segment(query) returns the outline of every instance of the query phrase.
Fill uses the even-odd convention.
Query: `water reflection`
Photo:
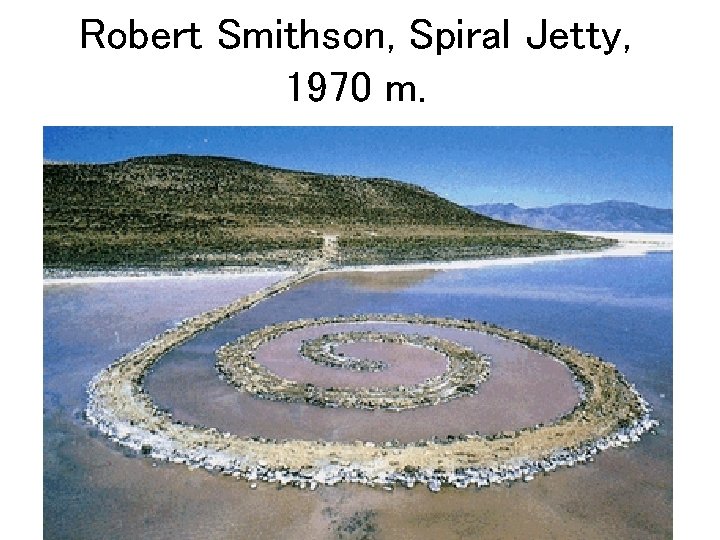
[[[440,271],[434,270],[416,270],[414,271],[396,271],[374,272],[367,271],[353,272],[345,272],[329,275],[320,279],[334,279],[338,278],[358,288],[374,291],[389,292],[394,292],[403,290],[421,284],[436,275]]]

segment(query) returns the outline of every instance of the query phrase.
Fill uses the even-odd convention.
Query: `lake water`
[[[51,286],[44,289],[44,529],[46,538],[143,538],[338,537],[362,522],[374,528],[376,537],[448,538],[475,537],[600,537],[664,538],[672,535],[672,254],[655,253],[640,257],[586,259],[521,266],[435,272],[341,273],[324,275],[273,298],[197,337],[162,359],[147,380],[148,391],[158,403],[191,421],[227,421],[234,431],[243,431],[242,415],[232,416],[242,395],[219,381],[213,367],[213,351],[220,345],[263,325],[297,318],[359,313],[413,313],[485,320],[573,345],[615,363],[650,401],[661,424],[657,435],[649,435],[635,447],[606,452],[590,466],[564,470],[530,483],[480,491],[447,489],[435,496],[423,488],[389,493],[349,485],[309,493],[262,484],[252,492],[244,482],[126,455],[80,421],[87,381],[107,363],[185,317],[230,301],[271,281],[260,277]],[[327,418],[323,428],[300,407],[246,398],[253,418],[262,418],[261,406],[277,407],[282,422],[270,427],[296,436],[315,426],[318,436],[341,439],[370,434],[373,425],[349,418]],[[382,419],[377,438],[399,431]],[[359,432],[346,431],[347,420],[359,426]],[[398,418],[398,413],[376,412],[376,416]],[[256,433],[264,424],[248,422]],[[431,414],[421,424],[433,423]]]

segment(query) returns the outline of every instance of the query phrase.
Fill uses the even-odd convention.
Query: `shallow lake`
[[[88,380],[112,360],[183,318],[230,301],[270,282],[272,278],[254,277],[50,286],[44,289],[44,525],[46,538],[147,538],[335,536],[359,520],[371,521],[378,537],[608,537],[658,538],[672,535],[672,254],[655,253],[640,257],[585,259],[473,270],[398,272],[346,272],[324,275],[273,298],[195,338],[162,358],[147,380],[148,391],[156,401],[193,421],[222,421],[223,411],[235,411],[240,393],[224,386],[213,369],[214,349],[248,331],[289,319],[359,313],[413,313],[485,320],[573,345],[615,363],[650,401],[661,424],[657,435],[649,435],[633,448],[607,451],[592,465],[562,471],[526,484],[480,491],[447,489],[435,496],[423,488],[387,493],[354,486],[328,487],[313,493],[264,485],[252,492],[244,482],[128,456],[87,428],[79,417]],[[317,424],[300,405],[286,409],[279,432],[293,436]],[[345,430],[346,419],[328,422],[315,436],[346,438],[373,432],[369,422],[356,434]],[[398,430],[387,420],[375,435],[382,440]],[[264,406],[288,406],[246,398],[250,413]],[[242,418],[224,418],[235,431],[243,431]],[[431,414],[420,423],[435,429]],[[402,413],[369,413],[395,419]]]

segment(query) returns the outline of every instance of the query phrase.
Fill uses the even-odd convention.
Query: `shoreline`
[[[186,280],[267,277],[274,277],[281,279],[296,274],[297,270],[269,269],[256,269],[248,267],[230,267],[222,269],[218,268],[203,270],[149,270],[135,269],[131,270],[87,271],[65,270],[52,271],[51,277],[43,276],[43,286],[79,284],[114,283],[125,282],[157,281],[181,279]]]
[[[331,267],[326,270],[332,272],[378,272],[430,270],[478,269],[501,266],[510,266],[591,258],[612,257],[629,257],[642,256],[654,252],[673,252],[673,233],[606,232],[588,231],[567,231],[584,236],[597,236],[618,240],[620,244],[598,251],[576,252],[561,252],[544,255],[446,261],[439,261]],[[43,286],[71,284],[87,284],[121,282],[156,281],[175,279],[215,279],[261,277],[274,277],[281,279],[297,274],[298,270],[275,268],[257,268],[242,266],[232,267],[184,270],[164,270],[142,269],[85,271],[81,270],[60,270],[44,271]]]
[[[630,257],[643,256],[652,252],[673,252],[672,234],[664,233],[623,233],[619,232],[571,231],[575,234],[589,236],[599,236],[615,239],[619,241],[618,245],[596,251],[576,252],[560,252],[546,255],[510,257],[504,258],[429,262],[403,263],[388,265],[348,266],[336,268],[332,271],[345,272],[363,272],[429,270],[477,269],[493,267],[522,265],[545,262],[556,262],[570,260],[610,257]]]

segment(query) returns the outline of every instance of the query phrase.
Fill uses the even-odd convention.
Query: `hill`
[[[135,158],[110,164],[69,164],[47,163],[43,165],[44,259],[45,268],[102,268],[122,266],[177,267],[205,265],[295,265],[320,254],[323,234],[339,234],[340,261],[345,264],[490,257],[545,253],[561,249],[591,249],[601,247],[607,242],[509,224],[477,214],[417,186],[389,179],[329,175],[283,169],[230,158],[167,155]]]
[[[652,232],[672,232],[673,224],[672,209],[661,209],[630,202],[614,201],[607,201],[593,204],[563,204],[542,208],[521,208],[513,204],[488,204],[467,206],[480,214],[513,223],[553,230],[560,230]]]

